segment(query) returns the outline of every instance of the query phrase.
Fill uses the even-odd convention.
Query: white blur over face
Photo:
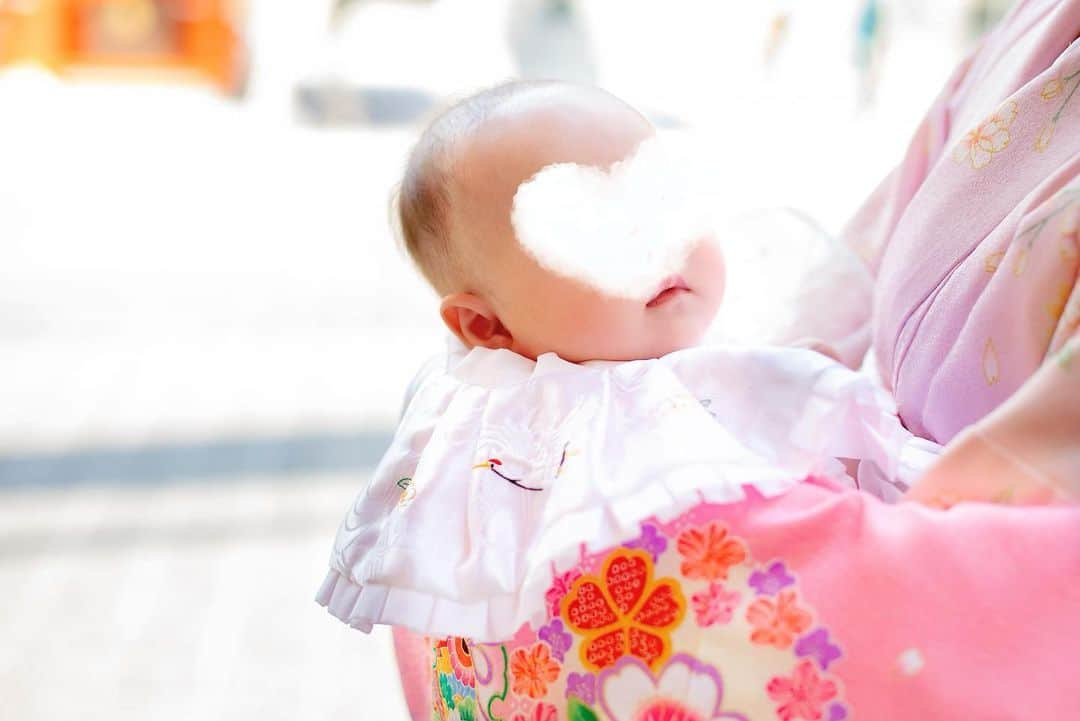
[[[606,169],[570,162],[549,164],[519,186],[514,196],[511,217],[515,234],[524,249],[546,270],[588,285],[606,295],[644,302],[653,298],[685,271],[688,259],[699,245],[710,240],[715,225],[713,212],[715,197],[709,193],[708,170],[698,163],[690,141],[654,135],[641,142],[633,154]]]

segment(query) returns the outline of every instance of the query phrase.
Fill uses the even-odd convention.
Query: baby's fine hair
[[[440,295],[451,292],[464,273],[451,247],[450,208],[455,143],[481,127],[486,119],[505,102],[528,91],[554,84],[555,81],[513,80],[491,87],[464,98],[441,111],[426,127],[410,152],[402,179],[392,198],[392,218],[404,247],[425,278]]]

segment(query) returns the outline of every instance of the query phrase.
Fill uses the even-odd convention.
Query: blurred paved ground
[[[260,719],[403,719],[385,633],[366,638],[338,624],[312,603],[336,525],[387,441],[407,379],[440,342],[434,300],[395,250],[386,226],[387,200],[413,132],[407,128],[314,130],[292,121],[293,90],[300,79],[331,76],[357,85],[411,88],[438,98],[505,78],[514,68],[504,40],[505,4],[497,0],[444,0],[433,7],[375,4],[361,9],[336,44],[325,45],[320,4],[255,1],[251,40],[257,61],[250,99],[238,105],[197,89],[93,84],[65,87],[31,75],[0,75],[0,597],[0,719]],[[769,70],[758,62],[772,4],[749,4],[735,14],[726,3],[589,1],[587,12],[600,81],[632,102],[713,132],[709,153],[733,171],[725,197],[733,209],[793,203],[835,229],[898,156],[912,127],[956,57],[943,5],[912,4],[920,14],[893,37],[878,106],[859,112],[849,60],[853,0],[794,15],[792,43]]]
[[[104,488],[4,494],[0,507],[0,682],[3,719],[128,719],[393,720],[405,718],[392,665],[389,635],[381,630],[366,639],[334,620],[310,600],[321,579],[328,552],[327,535],[363,478],[357,475],[298,477],[128,488],[121,492]]]

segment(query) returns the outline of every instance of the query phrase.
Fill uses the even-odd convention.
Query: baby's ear
[[[456,293],[445,297],[441,301],[440,313],[446,326],[469,348],[480,346],[492,349],[509,348],[513,342],[513,337],[486,301],[475,295],[468,293]]]

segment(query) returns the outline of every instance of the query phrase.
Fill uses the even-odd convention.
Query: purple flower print
[[[552,655],[562,662],[572,643],[572,637],[570,633],[566,632],[560,619],[554,619],[539,630],[538,635],[539,639],[547,643],[551,649]]]
[[[847,709],[841,703],[833,703],[828,708],[827,721],[845,721],[848,717]]]
[[[652,556],[654,563],[658,561],[660,555],[666,550],[668,543],[667,539],[658,531],[657,527],[651,524],[644,524],[642,527],[642,533],[638,538],[623,544],[629,548],[639,548],[647,552]]]
[[[823,628],[818,628],[797,641],[794,648],[797,657],[809,657],[815,659],[822,670],[827,670],[830,664],[841,657],[842,653],[840,647],[830,642],[827,629]]]
[[[571,672],[568,677],[565,694],[568,699],[571,696],[575,696],[587,705],[591,705],[595,703],[596,683],[596,679],[594,675],[589,673],[583,673]]]
[[[757,595],[776,595],[782,589],[795,583],[794,577],[787,573],[785,565],[778,561],[771,564],[765,572],[755,570],[751,575],[748,582],[756,591]]]

